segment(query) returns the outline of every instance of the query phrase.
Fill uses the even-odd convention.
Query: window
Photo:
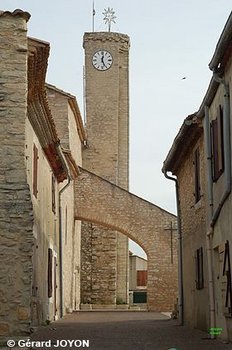
[[[137,270],[137,286],[147,286],[147,270]]]
[[[212,163],[212,167],[213,181],[215,182],[217,181],[224,170],[224,155],[223,134],[223,110],[221,106],[219,105],[217,118],[211,121],[211,147]]]
[[[37,199],[38,187],[38,150],[34,143],[33,150],[33,194]]]
[[[196,289],[202,289],[204,288],[204,284],[203,267],[203,249],[202,247],[198,249],[197,248],[195,255],[196,274]]]
[[[197,148],[194,153],[194,162],[193,160],[194,168],[194,177],[195,189],[194,193],[195,199],[195,203],[197,203],[201,198],[201,192],[200,175],[200,153],[199,148]]]
[[[225,307],[229,316],[232,317],[232,285],[231,272],[230,257],[229,242],[227,239],[225,246],[224,258],[223,267],[223,276],[226,276],[226,290],[225,303]]]
[[[55,177],[52,173],[52,210],[55,215],[56,211],[56,191],[55,193],[56,189]]]
[[[50,248],[48,248],[48,298],[52,297],[52,262],[53,256],[52,249]]]

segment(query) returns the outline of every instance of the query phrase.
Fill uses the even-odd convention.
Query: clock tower
[[[83,153],[83,167],[90,171],[123,188],[128,190],[129,170],[129,80],[128,76],[129,66],[128,58],[130,42],[128,35],[110,32],[85,32],[83,44],[85,52],[85,81],[86,115],[87,146]],[[129,272],[128,263],[129,256],[128,251],[128,238],[122,234],[93,224],[82,223],[82,242],[81,295],[82,303],[101,304],[110,305],[124,302],[128,303]]]

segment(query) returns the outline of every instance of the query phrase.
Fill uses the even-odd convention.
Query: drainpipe
[[[176,197],[177,213],[177,221],[178,239],[179,243],[178,252],[178,276],[179,296],[178,300],[179,308],[179,317],[180,325],[184,325],[184,313],[183,292],[183,259],[182,240],[181,219],[181,210],[180,206],[179,189],[178,182],[176,178],[168,175],[164,165],[162,171],[167,179],[171,180],[175,182]]]
[[[205,110],[204,127],[204,135],[205,145],[207,164],[207,175],[208,179],[207,183],[208,189],[208,197],[210,209],[209,213],[208,222],[209,228],[206,235],[206,250],[207,254],[208,272],[208,284],[209,292],[210,314],[210,328],[215,328],[215,300],[214,289],[213,276],[212,253],[212,247],[213,227],[209,226],[213,215],[213,191],[212,170],[211,163],[212,159],[211,154],[210,131],[209,116],[209,109],[206,105],[204,109]],[[211,333],[212,340],[215,336]]]
[[[62,193],[67,189],[71,182],[71,176],[70,171],[60,145],[60,142],[56,145],[58,153],[62,162],[63,166],[67,173],[68,177],[68,181],[59,191],[59,249],[60,263],[59,267],[60,267],[59,271],[60,277],[59,275],[60,285],[60,317],[62,318],[64,313],[63,312],[63,254],[62,233],[62,214],[61,197]]]

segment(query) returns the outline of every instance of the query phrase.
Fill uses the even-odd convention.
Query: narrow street
[[[211,340],[207,333],[185,327],[179,326],[177,321],[171,320],[166,316],[162,314],[153,312],[99,312],[77,312],[67,316],[62,320],[53,323],[46,327],[41,327],[34,334],[31,339],[33,341],[51,341],[51,348],[63,349],[64,348],[70,348],[70,346],[65,346],[65,341],[61,342],[57,347],[57,340],[79,340],[76,344],[71,346],[71,348],[87,348],[82,346],[80,341],[85,340],[89,340],[89,349],[94,350],[167,350],[169,349],[174,350],[225,350],[223,349],[232,350],[232,344],[226,344],[218,340]],[[43,345],[43,349],[47,347]]]

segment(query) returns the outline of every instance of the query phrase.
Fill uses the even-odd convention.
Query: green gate
[[[147,303],[147,292],[145,291],[134,291],[133,294],[133,302],[134,304],[141,303]]]

